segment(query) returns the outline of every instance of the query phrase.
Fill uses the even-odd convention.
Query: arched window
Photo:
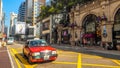
[[[115,15],[114,20],[115,21],[114,24],[114,31],[120,31],[120,8],[119,8]]]
[[[86,16],[83,22],[83,25],[82,25],[85,30],[86,33],[89,33],[97,31],[96,30],[96,24],[97,16],[93,14],[90,14]]]

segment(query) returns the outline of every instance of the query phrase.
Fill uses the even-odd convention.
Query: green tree
[[[95,1],[93,0],[52,0],[51,2],[51,6],[43,6],[41,7],[41,11],[39,17],[37,18],[43,19],[51,14],[61,13],[64,12],[68,12],[66,13],[70,12],[71,7],[76,5],[78,3],[80,4],[84,4],[90,1]]]

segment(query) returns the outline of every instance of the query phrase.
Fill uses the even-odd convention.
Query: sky
[[[25,1],[26,0],[2,0],[3,4],[3,10],[5,13],[5,25],[9,27],[10,25],[10,12],[13,12],[18,13],[18,9],[21,3]]]
[[[2,0],[3,4],[3,10],[5,13],[5,25],[9,27],[10,25],[10,12],[16,12],[14,13],[18,14],[18,10],[21,3],[25,1],[26,0]],[[50,0],[45,0],[48,1]]]

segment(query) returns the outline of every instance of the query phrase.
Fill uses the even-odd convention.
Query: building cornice
[[[80,4],[82,5],[78,4],[75,6],[74,6],[71,8],[71,12],[69,13],[75,12],[79,12],[81,14],[82,13],[92,11],[90,10],[96,9],[101,7],[101,8],[105,6],[109,6],[108,5],[117,1],[119,0],[96,0],[96,1],[85,3],[87,4]]]

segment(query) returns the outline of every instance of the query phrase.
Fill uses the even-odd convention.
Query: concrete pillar
[[[58,25],[58,31],[57,29],[58,34],[58,38],[57,43],[59,43],[60,44],[62,40],[61,36],[62,30],[62,25]]]
[[[107,22],[103,21],[102,23],[103,23],[101,26],[101,31],[102,29],[101,33],[102,37],[101,35],[102,39],[102,42],[112,42],[112,29],[113,25],[108,23],[109,24],[104,24]],[[106,36],[103,35],[105,30],[106,30]]]

